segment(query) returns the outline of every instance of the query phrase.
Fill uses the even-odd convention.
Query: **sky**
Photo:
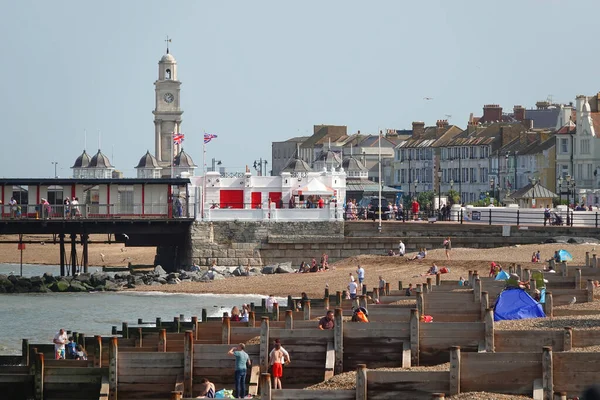
[[[572,102],[578,94],[594,95],[598,90],[600,55],[595,41],[600,4],[597,0],[504,0],[500,2],[473,0],[371,1],[346,0],[262,1],[139,0],[67,1],[4,1],[0,18],[0,77],[0,111],[4,139],[0,157],[0,177],[52,177],[56,161],[58,176],[71,177],[71,166],[83,149],[95,154],[99,147],[126,176],[135,177],[135,166],[147,150],[154,151],[154,86],[167,35],[173,39],[169,49],[178,62],[185,141],[183,146],[198,165],[202,165],[202,137],[204,130],[219,136],[207,145],[207,165],[216,157],[228,171],[241,171],[261,158],[271,162],[271,142],[311,134],[314,124],[346,125],[349,132],[375,133],[379,129],[411,129],[411,122],[420,120],[431,126],[440,118],[464,128],[470,113],[481,116],[483,104],[499,104],[508,112],[517,104],[530,108],[551,96],[554,102]]]

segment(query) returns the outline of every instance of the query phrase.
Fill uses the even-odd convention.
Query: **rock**
[[[51,284],[56,281],[56,278],[51,274],[53,273],[45,272],[42,277],[42,278],[47,285]]]
[[[104,285],[99,285],[95,287],[94,290],[97,291],[104,291],[105,289]]]
[[[280,264],[279,264],[276,270],[276,273],[293,273],[296,271],[292,268],[291,263],[282,263]]]
[[[87,290],[87,288],[80,282],[76,280],[73,280],[68,290],[68,291],[73,292],[86,292]]]
[[[70,285],[68,281],[64,279],[60,279],[54,283],[56,290],[52,289],[54,291],[61,292],[65,292],[69,290]]]
[[[178,278],[172,278],[174,279],[170,279],[166,282],[169,284],[180,284],[181,282],[182,281]]]
[[[168,280],[178,279],[180,274],[179,273],[171,272],[173,273],[169,273],[166,278]]]
[[[104,285],[109,278],[108,274],[104,273],[93,273],[90,278],[90,284],[95,287],[100,286],[104,286]]]
[[[277,268],[277,266],[265,266],[261,271],[262,274],[274,274]]]
[[[35,277],[31,277],[29,280],[32,286],[40,286],[44,284],[44,281],[42,277],[38,276],[33,276]]]
[[[233,276],[237,276],[237,277],[241,276],[245,276],[246,275],[245,268],[241,266],[240,266],[236,268],[232,273]]]
[[[109,291],[116,291],[120,290],[120,286],[113,282],[109,281],[107,281],[104,286],[104,290]]]
[[[179,275],[179,279],[183,280],[190,279],[191,279],[189,272],[185,271],[180,271]]]
[[[158,277],[155,281],[161,284],[167,284],[167,280],[166,279],[162,277]]]
[[[136,287],[136,285],[131,283],[129,283],[125,286],[129,289],[135,289]]]
[[[216,272],[220,274],[223,274],[227,272],[228,270],[228,268],[224,266],[214,266],[209,270]]]
[[[149,284],[152,286],[161,286],[161,284],[159,282],[153,281]]]
[[[225,275],[224,277],[223,275],[216,272],[213,272],[212,276],[212,280],[221,280],[225,279]]]
[[[88,273],[81,273],[75,277],[75,280],[79,282],[83,282],[89,284],[91,283],[91,275]]]
[[[157,276],[162,277],[167,275],[167,272],[159,265],[157,265],[154,269],[154,274]]]

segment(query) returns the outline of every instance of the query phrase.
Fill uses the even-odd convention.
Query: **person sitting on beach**
[[[321,258],[321,269],[323,270],[327,270],[329,269],[328,264],[328,255],[325,253],[324,252]]]
[[[233,306],[231,313],[230,321],[234,322],[238,322],[241,320],[240,316],[240,312],[237,306]]]
[[[541,262],[541,254],[539,250],[536,252],[536,256],[537,262]]]
[[[249,317],[250,309],[247,303],[242,305],[242,310],[240,316],[240,322],[247,322],[249,321]],[[233,309],[232,312],[233,314]]]
[[[600,287],[600,282],[597,280],[596,279],[593,283],[594,287],[596,288]]]
[[[426,273],[425,275],[436,275],[439,271],[439,270],[436,264],[434,262],[432,265]]]
[[[393,249],[390,249],[387,254],[389,256],[394,256],[396,255]]]
[[[315,259],[313,257],[310,268],[310,272],[318,272],[319,270],[319,268],[317,264]]]
[[[409,285],[405,292],[405,296],[411,296],[413,291],[413,287],[412,283],[409,283]]]
[[[195,398],[215,398],[216,388],[215,390],[215,385],[207,379],[203,377],[200,381],[200,385],[198,387],[198,391],[199,395]]]
[[[458,285],[461,286],[465,286],[465,280],[462,276],[459,278]]]
[[[500,265],[494,262],[491,262],[490,267],[489,277],[495,277],[502,268]]]
[[[534,263],[538,262],[537,256],[535,252],[534,252],[531,259],[531,262]]]
[[[298,272],[302,273],[306,273],[311,272],[309,264],[303,261],[300,266],[300,268]]]
[[[68,339],[69,342],[66,344],[65,353],[65,358],[68,359],[76,359],[77,355],[77,345],[74,341],[74,339],[71,335]]]
[[[319,320],[319,323],[318,328],[321,330],[329,330],[334,329],[334,324],[335,326],[334,319],[334,315],[333,311],[329,310],[328,310],[325,316]]]
[[[87,354],[86,352],[81,345],[77,345],[76,351],[77,349],[76,356],[75,360],[87,360]]]
[[[409,261],[418,259],[422,259],[426,257],[426,253],[425,249],[421,248],[419,252],[416,255],[409,259]]]

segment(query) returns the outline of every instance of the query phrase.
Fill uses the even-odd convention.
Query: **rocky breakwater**
[[[43,276],[29,277],[22,277],[14,275],[0,275],[0,293],[35,293],[68,292],[115,291],[135,288],[139,286],[154,286],[178,284],[185,282],[204,282],[242,276],[257,276],[265,274],[284,273],[291,273],[295,272],[290,263],[282,263],[276,265],[266,266],[262,268],[254,267],[247,269],[243,266],[233,267],[218,266],[206,267],[197,267],[192,271],[183,271],[168,273],[160,266],[155,267],[153,271],[142,273],[118,273],[114,274],[98,273],[89,274],[83,273],[73,277],[56,277],[47,272]]]

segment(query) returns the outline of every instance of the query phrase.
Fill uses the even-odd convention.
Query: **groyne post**
[[[342,308],[336,308],[334,312],[334,344],[335,358],[334,373],[338,374],[343,372],[343,312]]]
[[[389,295],[390,289],[390,283],[388,282],[386,282],[385,287],[385,291],[384,293],[386,296]]]
[[[303,308],[304,320],[310,320],[311,318],[311,307],[310,300],[305,300],[304,303]]]
[[[450,350],[450,396],[456,395],[460,393],[460,386],[461,352],[459,346],[453,346]]]
[[[203,308],[201,312],[201,320],[202,322],[206,322],[207,320],[207,309]]]
[[[27,339],[23,339],[22,342],[22,364],[28,366],[30,366],[30,359],[29,340]]]
[[[373,289],[373,294],[372,298],[375,303],[377,303],[379,300],[379,293],[380,291],[378,287],[377,287]]]
[[[403,283],[402,281],[398,281],[399,292],[400,291],[404,290],[403,289]]]
[[[473,283],[474,283],[473,278],[473,272],[474,271],[470,270],[468,272],[468,281],[470,286],[472,287]]]
[[[485,312],[484,320],[485,330],[485,346],[486,352],[495,352],[494,335],[494,312],[492,308],[487,308]]]
[[[551,399],[553,395],[553,365],[552,346],[544,346],[542,354],[542,378],[543,382],[542,384],[544,395],[544,399]]]
[[[356,381],[356,400],[368,400],[367,393],[367,369],[366,364],[357,364]]]
[[[102,365],[102,337],[99,335],[95,335],[94,338],[94,357],[93,366],[96,368],[100,368]]]
[[[592,280],[588,280],[587,283],[587,302],[593,302],[594,300],[594,284]]]
[[[564,277],[568,276],[568,265],[566,261],[562,261],[564,262],[561,262],[561,272]]]
[[[192,325],[193,337],[195,339],[197,339],[198,325],[198,317],[196,316],[192,316],[191,321]]]
[[[273,320],[275,321],[279,321],[280,316],[279,309],[279,305],[276,301],[274,304],[273,302]]]
[[[361,307],[367,309],[367,296],[364,294],[359,296],[359,307]]]
[[[582,273],[580,268],[578,268],[576,269],[575,280],[575,285],[577,290],[579,290],[581,289],[582,277]]]
[[[286,311],[285,320],[285,329],[293,329],[293,312],[292,310],[288,310]]]
[[[342,304],[342,291],[336,291],[336,306],[340,307]]]
[[[295,303],[293,300],[293,299],[292,295],[288,295],[287,298],[287,310],[291,310],[294,311],[296,310]]]
[[[167,346],[167,340],[166,329],[160,329],[159,332],[158,348],[158,352],[166,352]]]
[[[588,267],[589,268],[591,263],[590,262],[590,252],[585,252],[585,267]]]
[[[181,325],[180,323],[181,321],[179,317],[174,317],[173,320],[174,329],[176,333],[180,333]]]
[[[572,346],[573,328],[571,327],[565,327],[564,329],[563,342],[563,351],[570,351],[572,350]]]
[[[187,330],[184,335],[184,397],[192,397],[193,377],[193,333],[191,330]]]
[[[269,317],[262,317],[261,325],[260,338],[260,356],[259,360],[261,373],[264,373],[268,371],[269,365]]]
[[[479,278],[477,276],[477,280],[476,278],[475,281],[473,288],[474,292],[474,300],[477,304],[478,303],[481,301],[481,282]]]
[[[597,260],[598,262],[597,255],[595,254],[593,254],[592,259],[592,268],[598,268],[598,264]]]
[[[535,292],[537,289],[537,281],[534,279],[530,279],[529,284],[529,293],[531,297],[533,297],[535,296]]]
[[[440,286],[441,284],[441,275],[442,274],[438,273],[436,275],[436,286]]]
[[[223,319],[222,324],[222,328],[221,343],[224,344],[230,344],[230,317],[228,316],[224,316]]]
[[[553,297],[552,292],[546,292],[545,298],[544,309],[544,313],[545,313],[547,317],[553,317]]]
[[[480,306],[481,314],[481,320],[484,320],[485,314],[486,316],[486,311],[489,307],[489,296],[488,292],[482,292],[481,295],[481,308]]]
[[[261,376],[260,383],[260,387],[261,399],[264,400],[271,400],[271,377],[269,373],[262,373]]]
[[[424,294],[420,291],[419,290],[416,294],[417,300],[416,298],[416,303],[418,312],[420,315],[424,315],[425,311],[424,310],[425,303],[424,305]]]
[[[330,307],[330,302],[328,297],[326,298],[324,298],[324,310],[327,311]]]
[[[427,292],[431,292],[432,290],[432,278],[430,277],[429,276],[426,280],[427,288]]]
[[[523,273],[521,264],[517,264],[516,270],[516,274],[520,277],[518,278],[521,279],[523,278],[522,273]]]
[[[329,289],[327,286],[324,290],[324,299],[328,299],[329,297]]]
[[[129,337],[128,327],[128,323],[126,322],[122,322],[122,329],[121,333],[122,337],[128,339]]]
[[[44,353],[37,353],[35,356],[34,376],[35,384],[34,383],[35,391],[35,400],[43,400],[44,390]]]
[[[249,313],[248,324],[249,327],[255,327],[255,313],[254,311],[250,311]]]
[[[118,351],[118,337],[114,336],[110,338],[109,351],[109,400],[117,400],[118,390]]]
[[[162,322],[160,317],[157,317],[156,320],[155,324],[157,328],[160,328],[162,326]]]
[[[410,336],[411,358],[411,365],[415,366],[419,366],[419,332],[420,328],[419,313],[417,309],[411,309],[410,314]]]

